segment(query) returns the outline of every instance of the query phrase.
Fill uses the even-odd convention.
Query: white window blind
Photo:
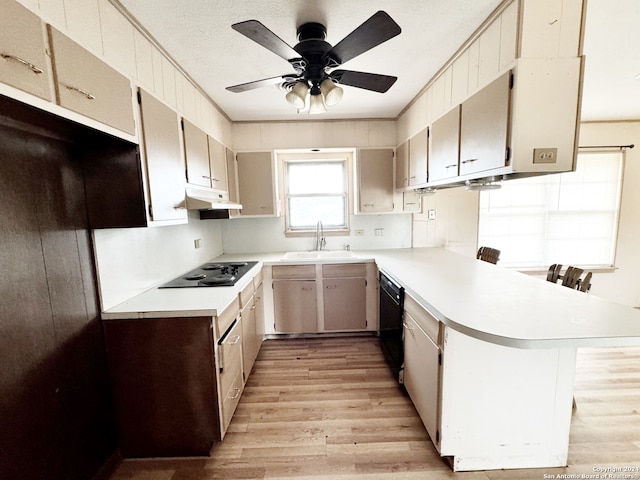
[[[315,230],[318,221],[322,221],[324,229],[348,229],[347,221],[348,215],[347,209],[348,203],[346,160],[332,161],[298,162],[294,161],[286,162],[286,208],[288,231]]]
[[[576,171],[506,181],[500,190],[484,191],[480,193],[479,246],[489,246],[501,250],[500,265],[516,267],[546,267],[555,263],[577,266],[612,266],[614,259],[622,178],[623,152],[590,152],[578,154]]]

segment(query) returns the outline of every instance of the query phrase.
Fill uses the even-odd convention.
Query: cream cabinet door
[[[133,115],[131,83],[129,79],[119,73],[61,33],[50,26],[50,33],[53,55],[53,62],[57,88],[58,103],[64,107],[130,134],[135,134],[135,125]]]
[[[358,210],[362,213],[369,213],[388,212],[393,211],[394,206],[393,199],[394,186],[393,179],[393,150],[389,149],[363,149],[358,151],[357,161],[358,165]]]
[[[242,216],[276,216],[273,165],[271,152],[247,152],[237,154],[237,169],[239,193],[239,199],[243,207],[241,212]]]
[[[450,111],[435,121],[431,126],[430,141],[429,164],[429,181],[431,182],[458,176],[460,133],[460,105],[458,105]]]
[[[460,176],[506,166],[508,160],[507,153],[509,134],[511,88],[511,73],[507,72],[464,102],[461,107],[460,140]]]
[[[409,186],[418,186],[427,182],[428,148],[428,140],[429,132],[427,127],[409,140]]]
[[[224,192],[228,192],[227,167],[226,156],[226,150],[224,145],[211,137],[208,137],[209,153],[209,159],[211,175],[211,185],[213,189]]]
[[[44,29],[41,19],[14,0],[0,0],[0,64],[0,82],[7,84],[52,102],[51,76],[50,63],[46,53]]]
[[[187,183],[207,187],[211,187],[211,178],[207,137],[207,134],[187,120],[183,118],[182,126],[184,137],[184,145],[187,176]]]
[[[438,431],[439,427],[440,373],[439,359],[440,351],[438,347],[420,327],[409,313],[405,310],[404,323],[404,385],[412,400],[433,442],[437,446],[440,440]]]
[[[185,168],[180,149],[179,129],[177,113],[141,89],[139,97],[140,102],[144,150],[146,162],[149,194],[150,216],[153,221],[174,221],[187,219],[187,213],[185,199]]]
[[[281,280],[273,282],[274,309],[275,321],[275,330],[279,333],[317,333],[317,315],[316,280]]]
[[[405,141],[396,148],[396,171],[395,185],[397,189],[402,189],[408,187],[409,181],[408,141]]]
[[[323,280],[324,330],[365,330],[367,326],[366,315],[366,278],[332,278]]]

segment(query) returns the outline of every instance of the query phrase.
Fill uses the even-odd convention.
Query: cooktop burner
[[[159,287],[160,288],[174,288],[207,287],[232,286],[258,262],[229,262],[207,263],[192,271],[188,272],[173,280]]]

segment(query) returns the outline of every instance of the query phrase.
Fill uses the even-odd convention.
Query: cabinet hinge
[[[505,165],[509,165],[510,164],[511,154],[511,149],[510,147],[506,147],[505,154]]]
[[[442,354],[443,353],[439,352],[438,357],[438,365],[441,366],[442,366]]]
[[[181,130],[184,131],[184,121],[182,118],[180,122],[181,126]]]
[[[153,209],[151,204],[148,205],[148,210],[150,218],[153,219]]]
[[[427,128],[427,138],[430,138],[430,128]]]
[[[512,73],[510,74],[509,83],[509,89],[513,89],[514,83],[514,74]]]
[[[137,100],[138,104],[142,105],[141,104],[142,102],[141,98],[141,94],[140,91],[137,91]]]
[[[440,441],[440,433],[438,429],[436,432],[436,438],[435,440],[437,445]]]

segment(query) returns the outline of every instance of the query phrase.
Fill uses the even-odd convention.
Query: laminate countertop
[[[593,295],[577,291],[492,264],[467,257],[439,248],[369,250],[355,253],[347,259],[322,259],[323,263],[375,261],[379,268],[405,288],[406,292],[446,325],[471,337],[504,346],[520,348],[558,348],[567,347],[640,345],[640,310],[614,303]],[[223,255],[213,261],[254,260],[259,263],[233,287],[163,289],[153,288],[102,313],[103,319],[144,318],[183,316],[216,315],[233,302],[262,266],[302,263],[321,260],[294,260],[282,261],[283,253]]]

